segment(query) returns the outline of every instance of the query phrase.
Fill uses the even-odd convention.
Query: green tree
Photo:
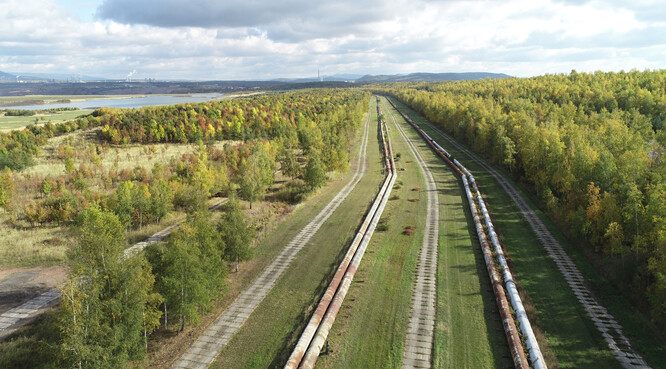
[[[135,195],[135,184],[130,181],[123,181],[118,187],[115,192],[111,197],[109,202],[111,207],[125,228],[128,229],[132,227],[133,222],[134,204],[136,196]]]
[[[0,208],[7,209],[13,196],[14,190],[14,182],[11,170],[9,168],[5,168],[0,176]]]
[[[128,360],[142,357],[145,353],[147,335],[160,323],[158,305],[161,299],[153,290],[154,279],[149,265],[142,255],[134,255],[124,258],[124,232],[122,224],[116,215],[94,205],[79,213],[77,221],[79,242],[69,255],[71,271],[67,281],[61,291],[63,296],[58,315],[58,325],[62,337],[61,352],[65,366],[85,368],[122,368]]]
[[[311,155],[305,168],[304,179],[306,183],[312,190],[320,188],[327,180],[326,173],[318,152],[314,151],[309,154]]]
[[[53,188],[52,182],[48,180],[44,180],[42,183],[41,189],[41,193],[44,195],[48,196],[51,192]]]
[[[148,208],[148,213],[150,218],[155,219],[159,223],[170,211],[173,205],[174,194],[167,181],[161,179],[150,182],[149,190],[150,194]]]
[[[65,160],[65,173],[68,174],[72,174],[74,170],[74,163],[72,158],[71,157],[67,157]]]
[[[169,317],[178,317],[178,332],[182,331],[186,324],[198,324],[201,312],[205,312],[214,298],[219,295],[223,285],[226,268],[222,262],[221,251],[225,249],[220,245],[220,237],[210,222],[210,214],[205,211],[188,215],[188,221],[169,237],[169,241],[164,245],[155,245],[147,248],[147,254],[158,277],[157,285],[160,293],[164,298],[165,326]]]
[[[133,200],[132,203],[134,210],[135,218],[138,219],[139,225],[139,229],[141,229],[143,225],[144,217],[149,214],[151,202],[150,196],[151,196],[150,188],[147,184],[143,184],[138,186],[134,186]]]
[[[294,151],[295,150],[284,148],[280,156],[280,161],[281,169],[284,175],[288,176],[294,179],[298,177],[302,174],[302,168],[298,162],[296,155]]]
[[[250,156],[242,162],[238,172],[241,198],[250,202],[250,208],[252,207],[252,203],[258,200],[264,194],[266,190],[274,181],[275,158],[270,151],[271,149],[269,143],[257,143],[254,147]]]
[[[233,196],[225,206],[225,212],[221,222],[218,226],[218,230],[224,245],[223,257],[227,262],[236,262],[235,269],[238,272],[239,261],[245,261],[252,258],[254,251],[250,245],[255,236],[255,230],[244,217],[240,204]]]

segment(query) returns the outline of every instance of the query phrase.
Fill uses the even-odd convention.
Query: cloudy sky
[[[0,0],[0,71],[66,73],[122,79],[133,70],[136,78],[219,80],[316,76],[318,67],[322,74],[386,74],[420,72],[457,72],[476,71],[499,72],[522,77],[552,73],[566,73],[573,69],[580,71],[666,69],[666,0],[501,0],[487,1],[465,0],[65,0]]]

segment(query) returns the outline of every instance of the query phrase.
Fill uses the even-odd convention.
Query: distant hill
[[[9,80],[13,81],[15,80],[15,76],[11,74],[0,71],[0,80]]]
[[[108,80],[105,78],[83,75],[74,74],[52,73],[33,73],[29,72],[23,73],[19,73],[15,72],[15,75],[19,75],[19,79],[25,80],[36,81],[78,81],[76,80],[85,81],[101,81]]]
[[[366,75],[356,80],[356,82],[361,83],[395,82],[429,82],[448,81],[471,80],[485,79],[488,78],[492,79],[511,78],[511,76],[501,73],[473,72],[466,73],[413,73],[405,75]]]
[[[271,80],[276,82],[293,83],[339,82],[371,83],[390,82],[430,82],[449,81],[468,80],[510,78],[511,76],[499,73],[475,72],[467,73],[420,73],[385,75],[365,75],[365,76],[350,74],[337,74],[329,76],[322,76],[320,82],[316,77],[296,78],[282,78]]]
[[[336,74],[334,75],[328,75],[321,78],[323,82],[353,82],[363,76],[354,74]],[[301,83],[320,82],[316,77],[306,77],[304,78],[282,78],[274,79],[271,81],[290,83]]]

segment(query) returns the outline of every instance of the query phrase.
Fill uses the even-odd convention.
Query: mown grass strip
[[[459,178],[451,172],[448,166],[432,152],[419,135],[387,104],[388,109],[394,114],[410,138],[416,145],[431,171],[437,183],[440,206],[440,222],[437,323],[433,353],[433,368],[472,367],[504,367],[513,365],[511,359],[485,266]]]

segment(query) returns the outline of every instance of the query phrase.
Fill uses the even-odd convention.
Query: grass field
[[[59,123],[75,119],[83,115],[91,114],[94,110],[74,110],[72,111],[60,111],[52,113],[42,113],[31,116],[12,116],[0,115],[0,131],[7,131],[24,128],[30,124],[38,124],[36,125],[44,124],[50,121],[52,123]]]
[[[56,103],[65,101],[69,102],[84,101],[94,99],[108,99],[119,98],[140,97],[144,97],[149,95],[27,95],[23,96],[0,96],[0,109],[5,108],[10,108],[13,106]]]
[[[13,268],[26,268],[38,266],[48,266],[61,264],[64,261],[67,250],[69,250],[72,244],[72,238],[69,232],[66,228],[57,226],[46,226],[35,229],[31,228],[12,227],[3,222],[0,226],[0,269]],[[0,214],[0,221],[6,221],[7,214]]]
[[[146,144],[131,144],[120,146],[110,146],[98,138],[97,133],[102,129],[98,127],[88,130],[80,130],[50,139],[47,144],[40,148],[40,154],[35,157],[35,164],[26,169],[22,173],[30,175],[40,175],[44,177],[52,177],[64,174],[64,160],[57,158],[59,146],[71,145],[77,156],[72,160],[76,169],[82,163],[91,164],[89,158],[81,154],[93,149],[98,145],[101,151],[100,158],[100,167],[105,170],[113,169],[117,170],[132,169],[138,166],[143,167],[149,172],[156,163],[167,164],[173,159],[179,159],[183,154],[195,152],[198,148],[198,144],[187,143],[183,144],[167,143],[144,145]],[[216,141],[212,147],[222,150],[226,144],[236,145],[240,141]]]
[[[502,368],[512,367],[513,363],[509,355],[509,351],[494,297],[478,242],[460,180],[429,148],[421,138],[387,103],[383,109],[394,114],[416,146],[431,170],[438,186],[440,209],[440,221],[437,322],[433,352],[433,368],[481,368],[485,367]]]
[[[487,200],[497,230],[514,267],[512,271],[519,282],[521,294],[531,301],[535,310],[531,317],[532,324],[537,326],[538,334],[545,338],[555,357],[555,364],[548,367],[575,368],[620,368],[619,363],[607,347],[605,342],[552,261],[513,202],[493,177],[441,138],[435,131],[422,124],[423,129],[427,132],[464,164],[475,176]],[[653,368],[666,368],[666,345],[654,326],[642,315],[605,280],[575,246],[566,240],[547,217],[530,201],[530,197],[523,194],[580,269],[595,294],[621,324],[630,340]],[[418,124],[422,118],[403,105],[399,104]]]

